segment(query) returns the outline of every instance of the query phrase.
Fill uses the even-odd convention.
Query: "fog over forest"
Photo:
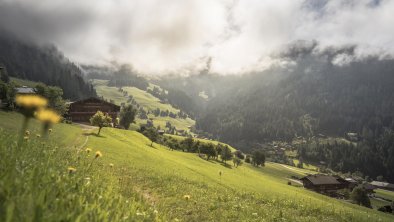
[[[380,57],[391,57],[394,53],[392,22],[394,18],[394,2],[387,0],[287,0],[278,2],[273,0],[266,1],[250,0],[245,1],[229,0],[204,1],[192,0],[188,1],[178,0],[163,1],[153,0],[130,1],[124,0],[117,1],[107,0],[99,1],[89,0],[83,1],[49,0],[40,1],[30,0],[0,0],[0,27],[3,31],[12,33],[21,39],[42,45],[53,44],[69,58],[79,64],[95,65],[130,64],[137,72],[147,75],[179,74],[184,75],[197,74],[209,69],[209,73],[216,73],[221,75],[232,74],[241,74],[265,70],[273,64],[286,62],[275,59],[277,54],[284,50],[290,45],[300,40],[319,43],[317,50],[323,51],[330,47],[342,47],[355,46],[352,56],[340,54],[332,60],[334,64],[341,65],[373,55]]]

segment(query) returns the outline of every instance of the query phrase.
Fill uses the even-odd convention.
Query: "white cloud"
[[[147,74],[160,74],[171,73],[190,74],[206,68],[206,62],[212,58],[211,71],[223,74],[257,71],[266,68],[273,60],[269,57],[286,44],[299,40],[317,40],[321,48],[328,46],[342,46],[352,44],[357,45],[356,55],[338,57],[337,62],[346,62],[370,54],[394,54],[394,30],[392,26],[394,22],[394,1],[390,0],[280,0],[215,0],[208,1],[194,0],[99,0],[44,0],[40,1],[30,0],[0,0],[0,27],[39,43],[53,43],[75,62],[105,64],[114,61],[132,64],[137,71]]]

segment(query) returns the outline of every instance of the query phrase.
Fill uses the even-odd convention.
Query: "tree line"
[[[300,144],[297,149],[297,152],[300,159],[311,162],[318,163],[322,162],[324,166],[337,172],[348,173],[355,173],[373,180],[385,180],[393,182],[394,180],[394,131],[388,130],[381,135],[377,137],[364,138],[360,141],[356,143],[345,142],[321,143],[317,141],[310,141],[304,144]]]
[[[151,140],[151,145],[152,147],[154,142],[168,147],[172,150],[178,150],[184,152],[197,153],[203,158],[216,160],[220,160],[227,165],[227,161],[233,160],[232,161],[235,167],[241,165],[243,160],[247,163],[253,164],[255,166],[264,166],[265,160],[265,155],[263,151],[259,150],[253,151],[250,155],[246,155],[242,152],[240,150],[232,151],[229,146],[221,143],[215,144],[208,142],[202,142],[189,137],[182,139],[177,139],[170,136],[162,135],[159,134],[156,128],[143,126],[138,131]]]
[[[65,115],[68,109],[67,101],[63,99],[63,90],[56,86],[48,86],[42,83],[38,83],[34,88],[34,93],[43,97],[47,99],[48,103],[48,107],[56,111],[60,115]],[[21,87],[21,85],[13,81],[8,78],[0,78],[0,98],[1,102],[0,107],[7,110],[12,110],[16,109],[15,101],[15,97],[17,93],[16,87]],[[1,77],[5,76],[6,72],[0,72]],[[2,81],[6,80],[7,82]]]

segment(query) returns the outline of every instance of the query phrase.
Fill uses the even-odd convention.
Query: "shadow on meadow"
[[[224,163],[220,163],[221,165],[229,169],[232,169],[233,168],[230,164]]]
[[[148,143],[146,145],[150,147],[150,148],[157,149],[158,149],[158,148]],[[160,144],[159,143],[159,145],[160,145]]]
[[[93,136],[101,138],[106,138],[106,137],[102,135],[98,135],[97,133],[93,132],[84,132],[83,135],[86,136]]]

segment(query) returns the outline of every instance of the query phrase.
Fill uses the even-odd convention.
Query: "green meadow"
[[[263,167],[257,168],[245,163],[235,169],[230,161],[226,164],[213,160],[208,161],[195,154],[178,151],[172,151],[162,145],[154,144],[151,148],[149,139],[135,131],[104,128],[99,136],[95,135],[96,129],[81,129],[79,125],[61,124],[55,125],[48,141],[33,135],[40,133],[40,123],[31,120],[29,127],[32,136],[22,144],[16,145],[18,131],[22,118],[20,114],[0,112],[0,152],[1,156],[0,171],[0,221],[191,221],[393,221],[394,216],[331,198],[303,189],[300,185],[293,182],[288,186],[288,178],[292,176],[299,177],[313,172],[306,169],[302,169],[269,162]],[[95,158],[95,151],[100,151],[103,156]],[[90,153],[85,152],[87,148],[92,149]],[[69,167],[76,169],[71,173]]]
[[[394,191],[390,191],[381,189],[376,189],[375,192],[376,192],[375,196],[384,198],[389,200],[394,201]]]
[[[149,110],[152,111],[158,108],[161,110],[167,110],[174,113],[178,113],[180,110],[175,108],[169,104],[162,103],[160,100],[149,93],[135,87],[121,87],[124,91],[128,92],[128,95],[132,95],[136,102],[141,106],[147,111]],[[128,98],[123,95],[123,93],[118,91],[118,88],[114,87],[107,86],[108,80],[100,80],[96,79],[91,81],[94,86],[98,95],[104,97],[105,99],[112,100],[118,105],[123,103],[127,104]],[[160,116],[156,117],[152,114],[149,114],[148,117],[153,120],[153,123],[156,127],[159,126],[163,129],[166,125],[166,122],[170,122],[173,127],[174,125],[177,129],[188,130],[188,127],[195,125],[195,121],[190,118],[183,119],[181,118],[162,117]],[[138,119],[137,117],[136,122],[139,124],[146,123],[146,120]],[[150,86],[153,87],[153,85]]]
[[[40,82],[28,81],[30,80],[21,79],[13,77],[10,77],[10,79],[11,81],[16,83],[17,84],[23,86],[34,87]]]

